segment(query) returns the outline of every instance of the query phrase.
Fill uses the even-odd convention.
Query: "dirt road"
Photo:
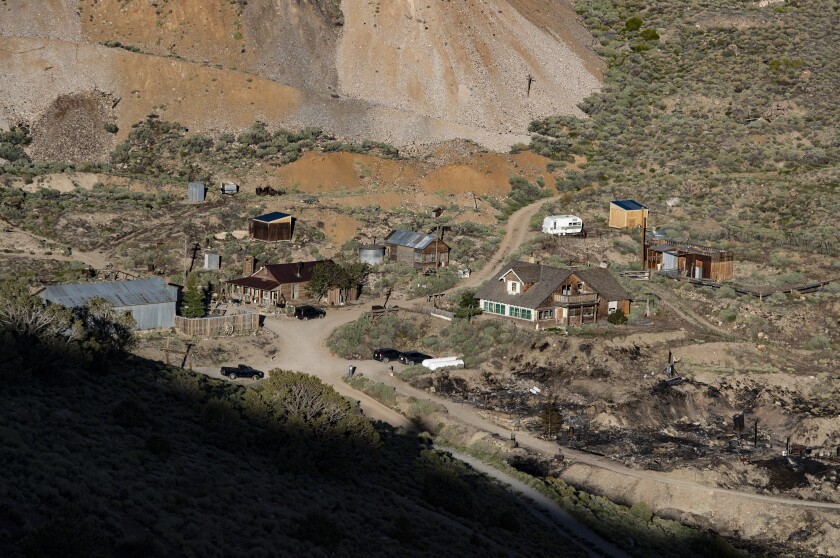
[[[442,447],[456,458],[468,464],[474,469],[507,485],[509,489],[523,497],[526,503],[527,509],[536,517],[547,524],[556,528],[563,534],[574,537],[581,548],[593,556],[627,557],[627,554],[580,523],[558,504],[546,496],[521,481],[471,456],[448,448]],[[597,549],[597,553],[593,552],[592,548]]]
[[[534,236],[538,233],[530,231],[529,226],[531,218],[547,203],[559,200],[558,196],[543,199],[519,209],[510,216],[506,225],[505,234],[496,252],[480,270],[472,274],[464,281],[459,283],[456,288],[474,288],[479,286],[485,281],[491,278],[498,270],[498,266],[508,258],[515,250],[519,248],[529,236]]]

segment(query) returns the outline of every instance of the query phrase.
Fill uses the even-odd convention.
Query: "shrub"
[[[171,445],[168,439],[161,435],[157,434],[152,434],[146,439],[145,448],[154,455],[162,459],[168,458],[171,453]]]
[[[104,130],[112,134],[116,134],[119,130],[118,126],[114,123],[110,122],[108,122],[103,125]]]
[[[630,509],[630,513],[645,522],[648,523],[653,519],[653,513],[650,507],[643,501],[640,501],[633,504]]]
[[[622,325],[627,323],[628,319],[622,310],[618,309],[612,314],[608,315],[608,323],[615,325]]]
[[[625,25],[625,29],[629,31],[636,31],[640,29],[642,25],[642,19],[636,16],[626,19]]]
[[[658,41],[660,37],[656,30],[652,29],[646,29],[642,31],[641,30],[640,35],[644,40],[649,41]]]
[[[298,526],[292,534],[293,537],[299,540],[307,541],[315,545],[330,548],[336,547],[342,540],[344,536],[343,532],[341,528],[330,515],[319,511],[313,511],[308,513],[300,522]]]

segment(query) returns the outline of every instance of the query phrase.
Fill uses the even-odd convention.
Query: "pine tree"
[[[182,316],[189,318],[198,318],[203,317],[206,313],[205,294],[205,290],[200,284],[197,274],[191,274],[188,278],[185,286],[181,311]]]

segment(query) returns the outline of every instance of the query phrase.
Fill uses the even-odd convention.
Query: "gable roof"
[[[292,215],[280,212],[271,212],[266,214],[259,216],[253,218],[253,220],[268,223],[287,218]]]
[[[616,200],[611,202],[611,203],[625,210],[632,210],[647,209],[645,206],[633,200]]]
[[[390,233],[384,242],[416,249],[423,249],[436,239],[428,234],[407,230],[395,230]]]
[[[160,278],[139,279],[140,280],[95,283],[84,283],[49,286],[39,293],[42,299],[71,308],[83,306],[86,302],[95,297],[102,297],[115,307],[138,306],[151,304],[170,303],[177,301],[177,288],[170,287]]]
[[[606,268],[593,267],[574,270],[573,273],[583,281],[593,290],[597,292],[603,298],[609,301],[629,300],[630,296]]]
[[[476,292],[475,297],[501,303],[533,309],[537,308],[573,274],[608,301],[623,300],[629,299],[629,295],[605,268],[585,268],[573,270],[518,261],[504,268],[480,289]],[[505,284],[501,279],[511,270],[526,283],[534,283],[532,287],[520,294],[509,294]]]
[[[502,303],[529,308],[536,308],[558,288],[572,274],[571,270],[517,261],[496,274],[488,283],[476,292],[476,298],[491,300]],[[505,283],[500,279],[510,271],[514,271],[518,277],[527,283],[533,283],[533,286],[523,293],[513,295],[508,293]]]
[[[332,260],[318,260],[314,261],[300,262],[267,265],[257,270],[250,276],[227,281],[226,283],[263,290],[272,290],[283,284],[289,284],[307,282],[311,280],[314,269],[317,265],[328,262],[332,262]],[[255,276],[264,269],[272,279]]]

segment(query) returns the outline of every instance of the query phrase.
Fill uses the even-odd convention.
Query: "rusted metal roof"
[[[129,281],[69,284],[49,286],[39,293],[42,299],[71,308],[82,306],[89,300],[95,297],[103,298],[116,307],[136,306],[177,302],[177,288],[168,288],[166,283],[160,278],[150,278]]]

